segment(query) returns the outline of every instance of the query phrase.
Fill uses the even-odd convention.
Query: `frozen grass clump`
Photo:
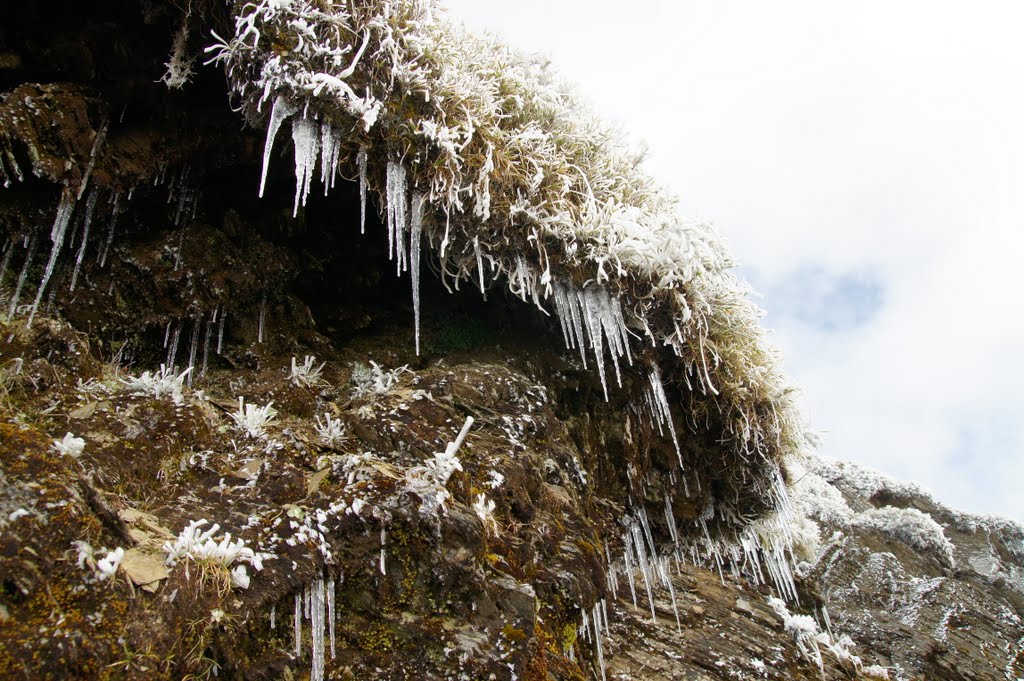
[[[935,557],[941,563],[952,568],[955,564],[952,545],[946,537],[943,528],[930,515],[913,508],[903,508],[885,507],[866,511],[857,515],[853,520],[853,524],[860,527],[875,529],[898,539],[912,548]]]
[[[252,404],[246,404],[243,397],[238,397],[239,407],[238,411],[229,414],[235,424],[236,428],[255,440],[266,436],[266,428],[274,419],[277,413],[273,406],[272,401],[262,407]]]
[[[329,413],[325,413],[323,422],[317,415],[315,429],[320,442],[325,445],[332,447],[339,447],[347,438],[345,424],[339,420],[333,419]]]
[[[238,588],[248,588],[250,579],[244,565],[233,566],[237,563],[247,563],[257,572],[263,569],[263,560],[270,558],[270,555],[254,551],[246,546],[245,542],[240,538],[233,541],[230,533],[225,533],[218,542],[214,537],[220,530],[220,525],[214,524],[204,531],[203,527],[209,523],[206,519],[190,522],[182,531],[174,542],[165,542],[163,548],[167,555],[165,562],[170,568],[182,561],[190,561],[200,567],[200,577],[218,579],[223,584],[230,584]]]
[[[390,370],[384,369],[371,359],[369,366],[359,363],[354,364],[351,379],[354,396],[358,398],[373,394],[382,395],[391,390],[398,382],[403,373],[409,372],[407,365]]]
[[[320,383],[322,379],[322,373],[326,363],[322,363],[318,366],[315,365],[316,358],[312,356],[306,355],[302,363],[297,363],[296,358],[292,356],[289,378],[292,383],[297,386],[310,387],[314,387]]]
[[[188,375],[192,371],[191,367],[176,375],[172,367],[161,364],[160,369],[152,373],[148,371],[137,377],[131,376],[121,381],[129,394],[150,396],[159,399],[170,399],[176,405],[182,405],[184,401],[184,389]]]
[[[77,458],[83,452],[85,445],[85,440],[79,437],[75,437],[71,432],[67,432],[62,440],[53,440],[51,447],[61,454]]]

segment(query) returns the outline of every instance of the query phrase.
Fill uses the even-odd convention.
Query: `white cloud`
[[[630,3],[454,0],[446,4],[473,26],[490,28],[526,50],[548,52],[568,80],[577,81],[599,110],[651,146],[650,170],[681,196],[683,212],[715,220],[765,297],[762,302],[793,381],[803,386],[814,427],[830,430],[825,453],[864,462],[901,477],[920,480],[952,505],[1024,519],[1024,499],[1016,488],[1024,476],[1024,390],[1024,317],[1021,313],[1024,227],[1024,42],[1019,40],[1024,4],[993,0],[970,3],[866,0],[854,3],[722,1],[669,3],[641,0]],[[857,281],[871,284],[859,292],[878,299],[856,301]]]

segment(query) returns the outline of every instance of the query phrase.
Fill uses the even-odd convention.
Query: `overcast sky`
[[[802,388],[812,427],[826,432],[822,454],[866,463],[898,478],[919,480],[954,507],[1024,519],[1024,282],[1024,1],[856,1],[669,1],[443,0],[472,29],[487,29],[526,51],[546,53],[600,112],[650,147],[649,170],[680,197],[683,213],[710,220],[725,234],[746,278],[756,286],[792,383]]]

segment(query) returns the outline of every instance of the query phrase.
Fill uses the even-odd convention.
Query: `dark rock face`
[[[432,276],[423,281],[422,355],[414,354],[408,281],[391,276],[385,232],[372,203],[362,235],[357,184],[315,197],[293,218],[293,178],[272,171],[264,198],[256,198],[264,133],[242,127],[217,70],[197,68],[188,87],[175,91],[158,82],[181,26],[195,39],[230,23],[222,3],[193,2],[185,15],[174,3],[125,1],[83,11],[79,2],[38,3],[6,12],[0,34],[0,301],[0,584],[0,678],[248,678],[423,679],[762,679],[879,677],[887,667],[891,678],[1015,678],[1024,673],[1021,642],[1024,549],[1019,526],[955,514],[922,495],[891,485],[860,486],[822,463],[815,494],[794,490],[799,513],[821,524],[820,547],[801,534],[806,562],[798,573],[799,604],[771,605],[766,571],[741,550],[708,553],[701,543],[708,510],[739,473],[707,455],[714,438],[677,420],[691,480],[677,478],[674,446],[633,405],[644,379],[627,376],[607,402],[597,377],[564,352],[558,326],[500,294],[450,293]],[[662,563],[626,570],[624,551],[660,552]],[[816,639],[800,613],[817,617],[828,638]],[[816,502],[841,489],[847,509]],[[459,448],[450,448],[471,416],[473,423]],[[884,508],[916,509],[894,521]],[[752,499],[751,519],[769,504]]]

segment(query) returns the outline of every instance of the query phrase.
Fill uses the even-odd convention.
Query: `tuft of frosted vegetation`
[[[876,665],[864,666],[861,659],[850,651],[854,644],[848,636],[842,636],[836,641],[829,633],[820,631],[814,619],[807,615],[794,614],[790,612],[785,602],[779,599],[769,597],[768,604],[782,620],[785,632],[793,637],[802,656],[809,661],[817,665],[820,671],[824,672],[824,661],[822,655],[822,649],[834,656],[836,660],[853,668],[860,678],[889,679],[888,671]]]
[[[403,373],[409,372],[408,366],[404,365],[395,369],[387,370],[371,360],[369,366],[357,362],[353,367],[351,378],[354,396],[358,398],[373,394],[382,395],[390,391],[398,382]]]
[[[339,447],[347,438],[346,429],[344,423],[333,418],[329,413],[325,413],[323,422],[317,415],[315,430],[319,439],[322,444],[332,447]]]
[[[159,399],[170,398],[173,403],[180,406],[184,403],[184,390],[187,379],[193,368],[188,368],[179,374],[175,374],[174,368],[161,363],[160,369],[152,373],[148,371],[137,377],[131,376],[121,381],[129,394],[150,396]]]
[[[256,552],[246,546],[245,542],[240,538],[233,541],[230,533],[225,533],[219,542],[214,538],[220,530],[220,526],[215,523],[207,529],[202,529],[209,522],[204,519],[190,522],[173,542],[165,542],[163,548],[166,554],[165,562],[170,568],[182,561],[189,560],[201,565],[215,565],[230,570],[231,583],[238,588],[248,588],[250,580],[244,565],[232,566],[236,563],[246,563],[256,571],[262,570],[264,561],[272,556],[268,554]]]
[[[318,367],[314,356],[306,355],[302,363],[297,363],[296,358],[292,356],[289,379],[295,386],[310,387],[314,387],[320,383],[322,379],[322,373],[326,363],[321,363]]]
[[[731,271],[734,262],[711,224],[682,218],[676,201],[642,170],[642,153],[628,146],[621,133],[599,120],[542,60],[523,56],[490,37],[469,35],[429,1],[322,3],[311,0],[256,0],[237,5],[233,28],[207,48],[210,63],[222,65],[242,111],[252,124],[267,125],[261,195],[280,128],[291,125],[296,183],[295,211],[306,202],[318,163],[325,191],[343,170],[359,178],[362,226],[368,191],[379,196],[396,273],[412,271],[414,317],[419,318],[418,276],[421,241],[431,250],[445,287],[505,285],[518,298],[560,318],[566,344],[591,357],[607,393],[606,360],[621,383],[622,364],[641,358],[646,372],[659,365],[663,391],[652,381],[649,410],[659,427],[673,431],[670,396],[677,390],[687,395],[688,423],[716,423],[714,436],[724,455],[761,471],[804,445],[802,424],[759,323],[760,312],[747,298],[747,288]],[[374,380],[355,380],[358,396],[388,389]]]
[[[95,578],[101,581],[113,578],[125,554],[125,550],[119,547],[106,553],[106,549],[101,549],[98,553],[87,541],[79,540],[72,543],[77,553],[77,564],[79,568],[89,569]],[[106,555],[102,557],[97,557],[105,551]]]
[[[447,512],[447,502],[452,496],[445,485],[454,473],[463,469],[457,453],[474,422],[473,417],[468,417],[456,439],[447,446],[444,452],[435,453],[433,458],[420,465],[407,470],[405,476],[405,487],[407,491],[413,493],[421,500],[420,513],[425,517],[435,518]],[[482,496],[477,503],[487,503]],[[490,503],[489,512],[493,512],[493,502]]]
[[[262,407],[252,404],[246,404],[243,397],[238,397],[239,407],[238,411],[231,413],[230,416],[234,422],[237,429],[243,432],[253,439],[260,439],[266,436],[266,427],[274,420],[277,412],[273,407],[272,401]]]
[[[931,516],[916,509],[884,507],[863,512],[853,518],[852,523],[857,526],[874,529],[894,537],[911,547],[934,556],[950,568],[955,565],[952,545],[946,537],[942,527]]]
[[[51,447],[61,454],[77,458],[84,451],[85,443],[84,439],[79,437],[74,436],[71,432],[67,432],[63,438],[59,440],[53,440]]]

